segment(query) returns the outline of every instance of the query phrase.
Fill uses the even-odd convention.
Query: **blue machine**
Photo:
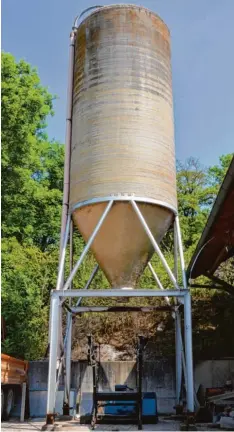
[[[158,419],[157,404],[156,392],[142,392],[142,415],[144,423],[157,423]],[[109,415],[116,416],[116,417],[125,415],[127,416],[131,416],[136,414],[136,401],[110,401],[104,408],[104,414]],[[130,389],[125,385],[115,385],[115,391],[119,392],[128,391],[130,394],[132,389]]]

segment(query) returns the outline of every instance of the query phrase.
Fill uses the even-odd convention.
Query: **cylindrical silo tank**
[[[110,198],[116,201],[92,245],[92,249],[97,261],[104,272],[112,287],[134,286],[153,253],[153,248],[128,199],[136,200],[156,240],[160,242],[172,222],[177,208],[172,93],[170,53],[170,35],[167,27],[157,15],[142,7],[131,5],[114,5],[96,9],[78,26],[75,47],[75,58],[73,96],[72,139],[70,186],[70,208],[73,213],[73,220],[86,241],[90,237]]]

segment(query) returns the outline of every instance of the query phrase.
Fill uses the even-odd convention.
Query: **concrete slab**
[[[45,421],[41,419],[36,419],[34,420],[28,421],[21,423],[18,421],[13,421],[5,422],[1,423],[1,430],[4,432],[32,432],[41,431],[42,427],[45,423]],[[153,431],[180,431],[180,422],[171,420],[160,419],[156,425],[144,425],[143,430],[148,432]],[[54,431],[59,431],[63,432],[67,431],[76,432],[87,432],[91,431],[90,425],[81,425],[76,421],[71,421],[69,422],[56,422],[53,428]],[[100,432],[110,431],[114,432],[137,431],[137,425],[96,425],[95,431]],[[197,431],[207,431],[207,424],[201,424],[197,425]],[[220,427],[218,425],[216,431]],[[215,431],[213,427],[211,431]],[[219,431],[223,431],[220,428]]]
[[[31,432],[40,431],[45,422],[40,419],[35,421],[29,421],[22,423],[16,421],[4,422],[1,425],[1,430],[5,432]],[[142,430],[149,431],[179,431],[179,427],[180,423],[178,422],[167,420],[161,420],[158,424],[154,425],[144,425]],[[54,430],[64,432],[62,431],[86,432],[91,431],[90,425],[79,425],[79,423],[75,421],[68,422],[56,422]],[[99,432],[104,431],[120,431],[137,431],[137,425],[96,425],[95,430]]]

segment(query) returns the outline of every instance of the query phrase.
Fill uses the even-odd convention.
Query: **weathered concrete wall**
[[[173,412],[173,407],[175,403],[175,392],[173,360],[160,358],[152,362],[145,362],[143,372],[143,391],[153,391],[157,393],[158,407],[159,412],[164,413],[168,413]],[[115,384],[126,384],[132,388],[136,388],[136,369],[135,362],[129,361],[124,362],[102,362],[99,374],[99,389],[102,391],[114,390]],[[40,416],[45,408],[45,404],[47,387],[48,361],[38,361],[36,362],[30,362],[29,373],[29,387],[30,393],[31,415]],[[92,369],[88,367],[87,362],[72,362],[71,382],[71,386],[76,392],[81,389],[81,412],[87,411],[91,407],[92,399]],[[63,379],[61,379],[59,390],[63,391]],[[57,397],[60,399],[60,395]]]
[[[144,362],[143,379],[143,391],[154,391],[157,395],[159,413],[172,413],[175,402],[175,384],[174,359],[156,358],[154,362],[150,361]],[[228,379],[231,379],[234,386],[234,359],[226,360],[209,360],[202,362],[196,366],[194,371],[195,385],[196,391],[201,383],[204,388],[216,386],[223,386]],[[32,416],[44,416],[46,407],[48,365],[48,361],[39,361],[35,362],[30,362],[29,373],[29,382],[31,413]],[[102,362],[100,369],[100,373],[99,390],[114,390],[115,384],[126,384],[130,387],[136,387],[136,381],[135,362],[130,361],[116,362]],[[81,389],[81,413],[87,412],[91,409],[92,403],[92,371],[85,361],[72,363],[71,386],[73,390],[71,402],[71,406],[75,405],[75,401],[77,396],[77,392]],[[57,412],[61,412],[63,393],[63,379],[61,379],[56,408]]]
[[[210,360],[204,361],[195,366],[195,370],[194,377],[196,385],[198,386],[202,384],[204,388],[215,387],[220,387],[224,385],[227,380],[232,380],[234,386],[234,359],[224,359],[222,360]]]

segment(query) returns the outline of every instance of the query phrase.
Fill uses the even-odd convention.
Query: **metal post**
[[[70,224],[71,216],[69,215],[67,219],[66,227],[65,232],[63,238],[63,244],[60,256],[60,260],[59,265],[58,275],[56,289],[58,290],[62,288],[64,276],[64,268],[66,252],[66,249],[68,241],[70,228]]]
[[[99,267],[98,263],[94,268],[91,274],[89,279],[86,284],[84,288],[84,290],[87,290],[91,284],[94,278],[98,271]],[[80,297],[77,301],[76,306],[79,306],[82,300],[82,297]],[[66,299],[64,298],[61,302],[62,305],[64,303]],[[65,344],[65,339],[64,342]]]
[[[89,279],[86,284],[84,288],[84,290],[87,290],[91,284],[94,278],[98,271],[99,267],[98,263],[94,268],[91,274]],[[82,298],[81,296],[77,301],[76,306],[77,307],[81,304]]]
[[[149,262],[148,261],[148,266],[151,271],[154,278],[156,282],[161,290],[164,290],[164,288],[159,279],[151,263]],[[169,306],[170,304],[170,300],[168,296],[165,296],[166,301]]]
[[[54,291],[54,294],[61,298],[78,297],[76,298],[82,297],[86,298],[89,297],[93,297],[97,298],[104,297],[102,298],[111,297],[165,297],[165,291],[161,290],[149,289],[134,289],[127,287],[123,287],[121,288],[104,289],[88,290],[64,290]],[[167,289],[166,293],[168,297],[179,297],[183,298],[188,291],[189,290],[181,290]]]
[[[48,386],[47,401],[47,405],[46,424],[54,424],[55,413],[56,381],[56,369],[57,363],[58,345],[59,323],[59,303],[60,305],[59,297],[53,292],[51,298],[51,324],[50,347],[49,367],[48,378]]]
[[[68,311],[67,318],[67,322],[66,333],[64,339],[64,348],[66,356],[66,360],[65,366],[66,364],[65,379],[64,400],[63,411],[63,415],[69,415],[70,413],[69,408],[70,398],[69,394],[70,390],[71,374],[71,351],[72,329],[72,314]],[[99,265],[96,265],[91,274],[91,275],[84,288],[84,290],[88,289],[99,269]],[[70,243],[70,265],[70,269],[72,269],[73,263],[73,244]],[[81,296],[76,303],[76,307],[78,307],[82,300]],[[61,304],[66,300],[65,297]],[[70,242],[72,237],[70,233]],[[71,229],[73,230],[73,225]],[[61,374],[61,367],[60,372]]]
[[[193,413],[194,411],[194,396],[193,373],[193,363],[192,340],[192,330],[191,307],[191,295],[189,291],[187,291],[184,296],[184,316],[185,338],[185,355],[186,361],[187,383],[187,411]]]
[[[176,223],[174,220],[174,274],[177,281],[178,281],[178,234],[177,230]],[[177,216],[176,217],[177,219]]]
[[[60,239],[60,243],[62,244],[62,249],[60,255],[60,259],[58,273],[56,288],[57,290],[61,289],[62,282],[63,282],[64,269],[66,250],[69,235],[70,223],[70,216],[69,216],[66,223],[66,228],[64,233],[63,234],[62,242]],[[50,309],[49,320],[49,338],[48,338],[50,341],[51,327],[51,311]]]
[[[70,413],[70,398],[71,376],[71,360],[72,338],[72,315],[69,311],[67,314],[67,327],[68,325],[67,341],[65,349],[65,365],[64,386],[64,398],[63,411],[63,415],[69,415]]]
[[[70,398],[71,376],[71,360],[72,338],[72,315],[69,311],[67,314],[67,338],[66,345],[64,345],[65,355],[65,363],[64,386],[64,398],[63,411],[63,415],[70,415]],[[70,271],[72,271],[73,263],[73,222],[71,219],[70,226]],[[69,299],[70,307],[72,299]],[[72,290],[72,282],[70,288]]]
[[[68,214],[69,206],[70,180],[70,168],[71,146],[72,122],[72,97],[73,89],[74,67],[74,53],[75,45],[76,31],[75,29],[71,32],[70,37],[69,59],[68,78],[67,101],[66,129],[65,144],[64,171],[63,198],[61,223],[60,242],[59,267],[57,283],[56,289],[60,289],[64,282],[64,268],[66,248],[68,239],[70,224],[70,218]],[[51,333],[51,323],[49,323],[49,333]],[[58,342],[61,335],[61,332],[58,336]],[[61,315],[59,321],[61,321]]]
[[[26,385],[25,381],[22,385],[22,389],[21,402],[21,409],[20,418],[20,422],[24,422],[25,415],[25,411],[26,395]]]
[[[176,355],[175,353],[176,361],[176,404],[178,405],[180,404],[180,400],[182,381],[182,346],[181,323],[181,319],[180,312],[176,310],[175,317],[175,349]],[[176,223],[174,220],[174,274],[177,281],[178,281],[178,234],[177,230]],[[178,305],[178,299],[175,299],[175,300]]]
[[[184,377],[186,393],[187,391],[187,377],[186,364],[185,360],[184,349],[182,337],[181,324],[181,314],[179,317],[180,319],[177,320],[178,335],[180,339],[181,352],[182,364],[183,373]]]
[[[67,290],[69,287],[74,277],[84,258],[89,250],[91,245],[94,240],[104,221],[112,206],[113,202],[113,199],[111,202],[110,200],[94,230],[89,239],[80,257],[75,265],[66,282],[63,288],[63,290]]]
[[[69,59],[68,78],[67,103],[66,124],[65,147],[64,172],[63,198],[62,213],[61,227],[60,242],[60,262],[61,260],[62,251],[63,245],[63,240],[66,227],[68,213],[69,201],[70,179],[70,168],[71,146],[72,120],[72,97],[73,89],[74,67],[74,50],[75,46],[76,30],[71,32],[70,37]]]
[[[182,360],[181,339],[181,335],[180,330],[181,332],[180,323],[180,313],[178,310],[175,314],[175,335],[176,355],[176,404],[179,405],[180,403],[180,399],[182,380]]]
[[[171,281],[176,289],[179,289],[176,279],[167,263],[167,262],[158,245],[147,224],[139,208],[134,200],[132,200],[131,203],[134,209],[148,236],[156,252],[160,258],[165,269]]]
[[[187,289],[187,282],[185,266],[184,258],[182,241],[180,227],[179,221],[179,217],[177,215],[175,218],[175,230],[177,234],[177,238],[179,251],[180,261],[182,274],[183,286],[184,289]]]

